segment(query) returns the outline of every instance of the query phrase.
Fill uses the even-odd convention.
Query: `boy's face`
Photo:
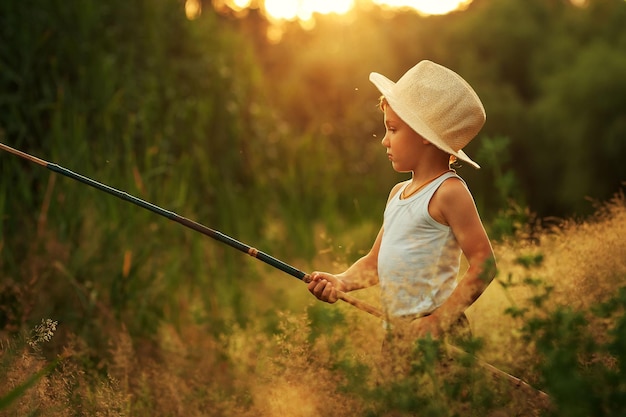
[[[414,171],[419,162],[420,149],[422,148],[425,141],[422,137],[397,116],[388,104],[384,106],[384,121],[386,132],[382,140],[382,145],[386,147],[388,157],[391,162],[394,169],[398,172],[409,172]]]

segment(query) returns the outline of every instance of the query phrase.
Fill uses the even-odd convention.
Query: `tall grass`
[[[59,365],[3,412],[22,414],[63,415],[79,409],[88,414],[123,415],[281,415],[293,416],[332,415],[555,415],[621,415],[626,408],[623,398],[623,352],[624,292],[626,277],[625,251],[626,205],[622,196],[600,208],[596,217],[578,222],[568,221],[551,230],[530,230],[496,246],[500,275],[468,313],[475,337],[462,347],[497,367],[523,379],[551,395],[549,404],[533,389],[523,389],[493,376],[471,357],[446,362],[438,345],[424,340],[417,345],[412,370],[407,376],[388,376],[381,371],[380,343],[384,334],[378,320],[347,305],[330,306],[314,301],[303,286],[272,273],[260,273],[264,277],[242,289],[250,316],[243,325],[223,317],[230,324],[216,333],[213,320],[205,320],[208,314],[224,314],[207,308],[208,293],[195,291],[192,282],[182,280],[174,291],[178,306],[176,320],[168,313],[154,324],[153,337],[135,337],[127,326],[138,318],[111,321],[96,331],[107,334],[106,347],[98,354],[90,340],[62,322],[52,342],[40,342],[42,348],[58,339]],[[8,383],[0,391],[1,396],[49,363],[44,350],[34,350],[14,339],[3,342],[2,370]],[[341,250],[335,248],[330,256],[340,263]],[[376,299],[369,289],[356,296]],[[250,259],[250,270],[257,265]]]

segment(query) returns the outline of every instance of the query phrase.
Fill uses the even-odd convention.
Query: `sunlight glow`
[[[440,15],[463,9],[473,0],[211,0],[215,9],[224,12],[232,11],[239,16],[245,16],[250,9],[257,9],[271,24],[267,29],[267,35],[269,42],[280,42],[285,30],[284,22],[297,21],[304,30],[312,30],[316,25],[315,14],[333,14],[341,16],[346,16],[358,6],[376,6],[390,10],[412,10],[422,15]],[[191,19],[196,17],[200,12],[199,8],[200,0],[186,0],[187,15]]]
[[[214,6],[218,9],[227,8],[236,12],[241,12],[247,9],[259,9],[270,20],[274,22],[285,21],[311,21],[315,13],[322,14],[334,14],[343,15],[348,13],[356,7],[357,0],[212,0]],[[429,15],[434,14],[445,14],[460,9],[468,4],[473,0],[358,0],[359,5],[368,3],[391,9],[412,9],[421,14]],[[199,0],[187,0],[187,3],[193,3]]]
[[[185,13],[188,19],[192,20],[200,16],[201,12],[201,3],[197,0],[186,0],[185,5]]]
[[[251,0],[233,0],[233,4],[238,7],[242,9],[249,7],[251,4]]]
[[[354,0],[293,0],[289,1],[281,0],[265,0],[264,5],[265,12],[270,18],[280,20],[295,20],[297,19],[305,21],[311,19],[314,13],[327,14],[333,13],[340,14],[345,14],[351,10],[354,6]]]
[[[423,14],[436,15],[445,14],[458,9],[467,4],[471,1],[465,0],[372,0],[373,3],[381,6],[385,6],[391,8],[408,8],[413,9]]]
[[[265,12],[270,16],[276,19],[292,20],[298,15],[299,5],[295,2],[290,1],[286,2],[281,2],[281,0],[265,0]]]

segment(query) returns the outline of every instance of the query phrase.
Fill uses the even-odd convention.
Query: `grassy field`
[[[178,237],[199,257],[225,260],[190,277],[180,273],[176,282],[168,282],[167,272],[154,272],[154,283],[135,289],[136,254],[128,247],[117,268],[126,286],[126,310],[97,298],[96,288],[66,275],[64,263],[72,249],[49,236],[45,239],[47,257],[38,256],[32,271],[52,263],[66,296],[82,298],[84,309],[75,314],[89,314],[98,319],[83,322],[89,329],[78,332],[62,318],[45,316],[44,307],[54,294],[40,295],[32,309],[41,309],[43,317],[59,321],[47,339],[42,331],[2,340],[1,370],[7,383],[1,388],[3,415],[96,415],[211,416],[420,415],[442,416],[465,415],[618,415],[625,410],[623,360],[626,265],[626,205],[622,196],[599,207],[596,216],[582,221],[563,221],[542,229],[527,227],[515,237],[496,244],[500,272],[497,279],[469,312],[475,338],[463,347],[480,358],[550,394],[551,406],[547,408],[535,390],[516,387],[504,378],[495,378],[478,363],[465,357],[451,364],[439,359],[437,343],[422,341],[417,345],[411,375],[399,377],[379,372],[380,349],[383,333],[379,320],[344,303],[331,306],[316,302],[299,282],[244,255],[228,256],[218,244],[191,235]],[[323,225],[316,229],[315,256],[311,263],[319,268],[340,269],[350,256],[350,250],[326,238]],[[233,281],[244,274],[256,277],[238,282],[237,300],[230,311],[215,300],[232,295],[212,283],[229,274]],[[170,294],[159,318],[146,326],[151,309],[145,305],[156,286]],[[177,261],[146,256],[142,270],[162,267]],[[376,305],[376,288],[358,292],[354,295]],[[375,225],[345,232],[347,236],[372,235]],[[29,388],[9,404],[6,397],[24,382]],[[99,236],[107,226],[91,225],[90,235]],[[205,285],[191,284],[200,279]]]

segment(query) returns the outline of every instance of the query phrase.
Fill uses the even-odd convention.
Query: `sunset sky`
[[[235,11],[243,11],[250,8],[261,8],[262,12],[272,21],[293,21],[297,20],[304,21],[310,20],[314,13],[325,14],[344,14],[356,7],[357,3],[364,4],[368,2],[380,6],[395,9],[412,9],[423,14],[444,14],[465,6],[472,0],[339,0],[267,0],[263,1],[253,0],[214,0],[213,4],[217,9],[229,8]],[[192,18],[200,12],[199,0],[187,0],[186,5],[188,17]]]

